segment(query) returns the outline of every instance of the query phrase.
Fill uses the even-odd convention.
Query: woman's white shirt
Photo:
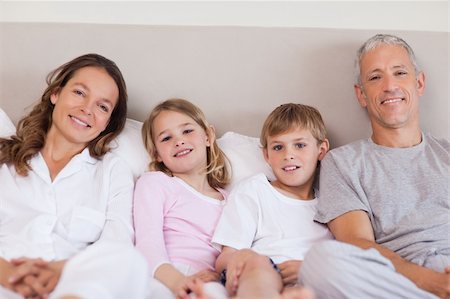
[[[49,173],[48,168],[41,154],[38,154],[30,160],[32,169],[27,176],[21,176],[17,174],[13,165],[0,164],[0,256],[6,259],[24,256],[29,257],[40,257],[46,260],[59,260],[69,258],[93,243],[99,241],[108,241],[132,243],[133,236],[132,215],[132,200],[134,184],[132,173],[122,160],[113,154],[108,153],[100,160],[91,157],[87,148],[71,160],[52,182]]]

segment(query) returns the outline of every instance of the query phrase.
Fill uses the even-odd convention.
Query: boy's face
[[[306,129],[295,128],[291,130],[275,136],[269,136],[267,142],[267,148],[263,150],[265,159],[271,167],[278,181],[277,186],[286,191],[298,194],[299,189],[303,190],[300,194],[311,194],[314,177],[318,161],[322,159],[328,150],[328,141],[326,140],[319,144],[317,140],[312,135],[310,131]]]

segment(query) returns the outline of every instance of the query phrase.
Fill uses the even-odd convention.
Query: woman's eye
[[[73,92],[77,95],[82,96],[85,94],[81,91],[79,90],[75,90]]]
[[[99,106],[101,110],[105,112],[109,112],[109,107],[107,105],[101,104]]]

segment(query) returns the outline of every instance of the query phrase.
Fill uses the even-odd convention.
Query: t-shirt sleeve
[[[229,196],[213,235],[212,242],[215,247],[220,249],[223,245],[237,249],[250,248],[256,235],[258,219],[258,208],[256,200],[244,185],[237,185],[232,191]]]
[[[319,193],[317,211],[314,220],[321,223],[327,223],[336,218],[348,212],[356,210],[362,210],[368,212],[368,207],[364,204],[366,196],[362,188],[359,183],[359,173],[358,168],[353,165],[351,161],[345,161],[338,163],[340,158],[336,158],[331,151],[321,163]]]
[[[162,264],[170,262],[165,245],[165,241],[163,232],[164,218],[164,208],[167,197],[163,189],[170,190],[170,186],[164,183],[160,176],[150,173],[146,173],[137,180],[134,195],[134,203],[133,210],[134,214],[135,242],[136,247],[144,256],[149,266],[152,277],[156,269]]]

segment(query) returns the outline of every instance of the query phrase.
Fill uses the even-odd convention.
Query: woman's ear
[[[329,141],[326,137],[321,143],[319,146],[319,153],[318,160],[321,161],[325,156],[329,149]]]
[[[58,88],[54,90],[50,96],[50,100],[53,105],[55,105],[57,101],[58,101],[60,88]]]

